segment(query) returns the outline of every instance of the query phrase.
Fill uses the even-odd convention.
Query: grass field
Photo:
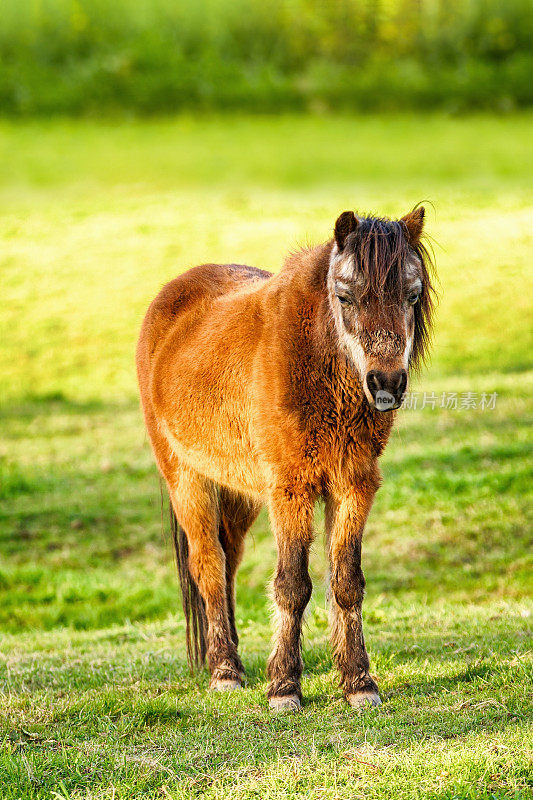
[[[1,400],[0,405],[0,798],[6,798],[186,798],[370,800],[378,799],[532,798],[531,519],[532,303],[529,285],[533,252],[533,116],[510,117],[214,118],[138,123],[0,123]],[[274,547],[265,514],[255,524],[240,574],[237,614],[248,681],[245,691],[228,697],[208,695],[206,675],[190,678],[185,664],[183,627],[170,544],[161,531],[159,486],[137,404],[133,357],[136,335],[147,304],[167,278],[201,261],[242,261],[274,269],[295,244],[326,239],[337,213],[348,207],[399,215],[421,200],[428,201],[428,228],[435,241],[441,294],[432,363],[413,388],[420,392],[418,409],[404,409],[383,461],[384,480],[367,527],[364,562],[367,584],[365,623],[373,673],[378,676],[384,702],[380,709],[358,717],[342,701],[328,651],[322,538],[318,534],[311,564],[315,587],[305,634],[304,710],[296,717],[272,718],[264,697],[270,626],[266,588],[274,569]],[[441,393],[476,393],[477,409],[440,409]],[[480,409],[482,392],[498,394],[494,409]],[[436,408],[421,408],[422,392],[436,392]]]

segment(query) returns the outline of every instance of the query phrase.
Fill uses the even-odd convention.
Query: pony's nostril
[[[403,395],[405,391],[407,384],[407,374],[406,370],[401,370],[398,380],[397,390],[397,394],[399,397]]]
[[[378,371],[371,370],[367,374],[366,378],[367,386],[372,396],[375,398],[376,393],[381,389],[381,383]]]

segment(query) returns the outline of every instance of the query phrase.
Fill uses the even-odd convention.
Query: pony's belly
[[[258,459],[253,455],[251,447],[247,447],[242,441],[228,441],[227,436],[217,439],[216,432],[207,432],[210,426],[206,425],[206,439],[210,440],[204,444],[200,438],[193,443],[188,442],[175,425],[163,420],[161,424],[161,430],[176,457],[204,476],[237,492],[259,498],[265,496],[266,482]],[[216,442],[218,446],[212,446]]]

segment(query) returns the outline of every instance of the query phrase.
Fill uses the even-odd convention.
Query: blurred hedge
[[[121,109],[141,114],[173,111],[184,108],[223,108],[271,111],[304,108],[395,109],[409,107],[444,107],[452,109],[524,107],[533,103],[533,4],[528,0],[287,0],[2,0],[0,11],[0,114],[96,113]]]

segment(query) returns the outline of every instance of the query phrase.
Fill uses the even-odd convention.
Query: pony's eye
[[[348,296],[339,294],[336,295],[336,296],[341,304],[342,305],[346,306],[351,304],[351,300]]]
[[[407,300],[410,305],[415,305],[418,300],[420,296],[418,292],[413,292],[408,296]]]

